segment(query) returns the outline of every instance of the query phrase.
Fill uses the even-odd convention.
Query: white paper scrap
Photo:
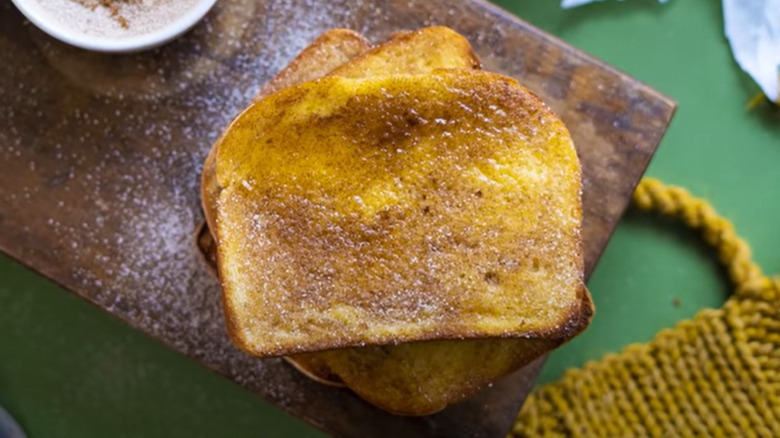
[[[604,1],[602,0],[562,0],[561,5],[561,7],[566,8],[571,8],[579,6],[597,1]],[[669,0],[658,0],[662,3],[664,3],[668,1]]]
[[[724,19],[726,36],[729,40],[733,54],[740,67],[750,75],[759,85],[768,98],[776,102],[780,101],[780,0],[723,0]]]

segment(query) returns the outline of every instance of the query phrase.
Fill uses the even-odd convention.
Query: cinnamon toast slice
[[[323,352],[300,354],[287,358],[300,370],[323,383],[338,384],[346,381],[350,387],[364,398],[385,409],[402,414],[421,415],[434,412],[448,404],[461,399],[498,378],[514,370],[553,348],[574,334],[586,324],[592,312],[592,305],[587,291],[583,290],[579,323],[572,326],[566,336],[552,339],[495,339],[468,341],[442,341],[410,343],[397,346],[354,348],[341,349]],[[369,60],[359,61],[375,69],[382,63]],[[469,56],[462,56],[462,67],[469,65]],[[477,61],[471,63],[472,68],[479,66]],[[353,66],[351,71],[359,73],[359,69]],[[394,39],[410,34],[397,34]],[[425,72],[424,66],[416,71]],[[397,67],[389,70],[399,72]],[[351,69],[342,67],[342,71]]]
[[[397,75],[356,79],[332,76],[284,89],[249,108],[236,119],[217,144],[216,175],[221,190],[217,202],[216,236],[219,266],[231,336],[241,348],[257,356],[275,356],[340,348],[448,339],[513,338],[559,339],[581,329],[582,299],[586,294],[582,277],[580,171],[576,153],[565,126],[541,101],[510,78],[474,70],[437,70],[427,75]]]

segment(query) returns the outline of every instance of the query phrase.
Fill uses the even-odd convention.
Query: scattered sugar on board
[[[198,0],[155,0],[115,1],[111,3],[116,6],[115,12],[109,7],[103,5],[101,1],[95,0],[37,0],[47,13],[61,22],[92,36],[117,38],[128,37],[150,33],[160,29],[173,22],[185,14],[197,4]]]

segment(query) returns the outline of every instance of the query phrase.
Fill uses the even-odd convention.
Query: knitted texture
[[[510,435],[516,437],[682,437],[697,436],[780,437],[780,280],[767,278],[752,261],[749,246],[737,236],[731,223],[719,216],[709,204],[680,188],[665,186],[656,180],[647,178],[641,181],[634,194],[633,201],[641,210],[652,210],[681,219],[685,225],[700,232],[705,241],[715,248],[735,287],[735,292],[720,309],[707,309],[673,328],[662,331],[650,343],[631,345],[618,354],[608,355],[599,361],[586,364],[584,368],[570,371],[559,382],[542,387],[528,398]]]

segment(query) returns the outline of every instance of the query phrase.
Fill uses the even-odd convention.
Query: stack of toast
[[[402,415],[428,415],[464,398],[539,357],[581,332],[589,322],[594,309],[583,279],[580,164],[565,124],[541,101],[511,78],[483,71],[467,40],[447,27],[432,27],[396,34],[376,48],[355,31],[331,29],[315,40],[259,92],[252,105],[234,120],[210,151],[203,170],[202,199],[206,223],[198,237],[199,246],[221,280],[227,326],[232,339],[240,349],[259,357],[282,356],[304,373],[323,383],[347,387],[377,407]]]

